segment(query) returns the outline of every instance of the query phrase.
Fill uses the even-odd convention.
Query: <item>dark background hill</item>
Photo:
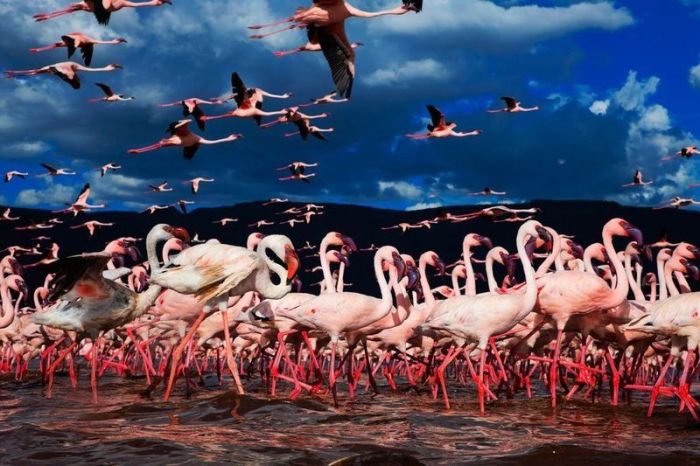
[[[60,257],[83,252],[100,251],[108,241],[123,236],[144,237],[153,225],[160,222],[187,227],[193,237],[196,232],[201,239],[217,238],[225,243],[244,245],[248,234],[257,230],[246,225],[262,219],[274,221],[286,220],[289,216],[275,214],[291,207],[304,205],[299,203],[287,203],[264,206],[259,201],[225,207],[196,209],[187,214],[171,209],[150,215],[131,212],[99,212],[60,217],[66,222],[50,230],[16,231],[15,227],[32,221],[45,221],[57,215],[45,210],[13,208],[12,215],[22,217],[18,222],[0,222],[0,249],[16,244],[27,246],[36,244],[34,238],[40,235],[49,236],[61,246]],[[361,249],[373,243],[377,245],[391,244],[417,258],[424,250],[434,250],[448,263],[459,259],[463,236],[471,231],[490,237],[494,243],[513,251],[518,223],[494,223],[481,219],[455,224],[443,221],[429,229],[413,229],[403,234],[398,230],[381,231],[380,227],[405,222],[414,223],[424,219],[432,219],[442,212],[461,214],[477,210],[485,206],[454,206],[410,212],[378,209],[351,205],[325,204],[324,214],[313,217],[310,224],[296,224],[294,229],[282,224],[259,229],[264,233],[281,233],[290,237],[298,249],[308,240],[316,246],[328,231],[335,230],[351,236]],[[584,245],[601,240],[601,228],[606,221],[615,216],[622,217],[641,228],[648,243],[667,230],[671,241],[695,241],[700,230],[700,212],[671,209],[659,210],[625,206],[610,202],[592,201],[534,201],[526,205],[543,209],[536,219],[562,233],[575,234],[577,241]],[[346,275],[346,281],[354,284],[349,290],[378,294],[371,266],[372,253],[359,252],[351,257],[351,266]],[[301,255],[301,275],[305,290],[317,290],[311,284],[320,280],[320,273],[310,274],[306,270],[318,265],[318,257],[304,257],[312,253],[304,251]],[[67,227],[89,219],[116,222],[116,226],[100,229],[91,239],[85,229],[72,230]],[[238,222],[222,227],[211,222],[223,217],[239,218]],[[43,274],[38,268],[27,272],[30,283],[34,285]],[[39,256],[21,256],[20,261],[25,264],[37,260]],[[481,251],[476,257],[484,257]]]

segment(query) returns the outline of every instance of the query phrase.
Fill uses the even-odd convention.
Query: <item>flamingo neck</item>
[[[0,318],[0,329],[5,328],[12,324],[14,320],[15,314],[15,310],[12,304],[12,300],[9,291],[7,283],[3,275],[0,272],[0,299],[2,302],[2,306],[3,314]]]
[[[669,296],[675,296],[680,294],[680,293],[674,282],[673,277],[673,273],[672,268],[669,263],[669,260],[664,266],[664,276]]]
[[[668,290],[665,272],[664,262],[665,262],[663,258],[657,255],[657,273],[659,284],[659,299],[664,300],[668,298]]]
[[[474,272],[473,267],[471,260],[471,246],[465,241],[463,244],[463,258],[467,276],[466,281],[466,286],[465,295],[472,296],[476,296],[476,285]]]
[[[535,274],[536,277],[539,278],[545,275],[549,270],[552,265],[556,260],[558,258],[561,251],[561,238],[555,230],[551,228],[547,228],[552,237],[552,249],[551,253],[547,257],[540,265],[537,270]]]
[[[603,230],[603,243],[609,258],[614,267],[616,282],[613,293],[607,298],[608,302],[603,308],[606,309],[611,309],[623,303],[627,297],[629,290],[629,282],[624,268],[614,248],[612,238],[612,234],[606,229]]]
[[[461,288],[459,283],[459,279],[457,269],[458,271],[457,267],[454,268],[452,272],[451,277],[452,283],[452,287],[455,294],[455,296],[461,295]]]
[[[344,281],[345,263],[341,262],[339,266],[337,281],[336,285],[336,289],[339,293],[344,291]]]
[[[402,8],[396,8],[388,10],[383,10],[371,12],[361,10],[346,3],[345,5],[350,16],[367,19],[390,15],[401,15],[407,12]]]
[[[635,300],[640,301],[646,301],[645,297],[643,292],[634,279],[632,271],[631,261],[631,257],[629,254],[625,254],[625,262],[624,266],[626,275],[633,293]]]
[[[430,306],[434,305],[436,301],[427,278],[427,272],[426,274],[427,265],[427,261],[422,255],[419,260],[420,283],[424,298],[425,303]],[[457,280],[455,276],[453,276],[453,280]]]
[[[657,285],[656,281],[651,281],[650,284],[650,293],[649,302],[653,303],[656,302],[657,296]]]
[[[526,282],[525,292],[521,310],[523,313],[532,311],[537,301],[537,294],[536,274],[526,250],[525,243],[528,233],[522,230],[518,235],[516,241],[516,245],[523,269]]]
[[[381,292],[382,308],[390,309],[393,304],[392,299],[391,291],[383,270],[382,264],[382,260],[381,254],[376,254],[374,260],[374,270],[376,279]]]
[[[321,266],[324,278],[323,280],[323,284],[326,293],[332,293],[336,291],[333,281],[329,263],[326,257],[327,250],[329,245],[327,240],[324,239],[321,243],[319,251]]]
[[[680,292],[683,293],[687,293],[691,291],[690,285],[689,284],[685,277],[681,272],[677,271],[675,271],[673,275],[678,283],[678,285],[680,288]]]
[[[495,292],[498,287],[497,283],[495,279],[493,269],[494,263],[494,259],[493,255],[490,250],[489,255],[487,253],[485,266],[488,286],[491,293]]]

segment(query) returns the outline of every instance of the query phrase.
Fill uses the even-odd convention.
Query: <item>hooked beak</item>
[[[343,246],[352,252],[353,252],[357,251],[357,247],[354,241],[351,237],[345,235],[341,235],[341,239],[343,243]]]
[[[340,262],[344,264],[347,268],[348,267],[350,266],[350,262],[348,257],[344,254],[340,253],[339,252],[336,256]]]
[[[395,252],[392,252],[393,263],[394,265],[397,269],[397,276],[400,278],[406,275],[406,266],[405,262],[398,252],[394,251]]]
[[[687,264],[686,267],[687,271],[692,278],[696,281],[700,280],[700,271],[697,266],[691,264]]]
[[[186,229],[182,227],[175,227],[169,226],[164,228],[166,231],[175,237],[183,241],[184,242],[189,243],[190,239],[190,235]]]
[[[488,249],[492,249],[493,248],[493,244],[490,238],[484,236],[480,236],[479,240],[481,245]]]
[[[299,259],[297,253],[291,245],[287,244],[285,247],[285,256],[284,260],[287,267],[287,279],[289,283],[296,275],[299,265]]]
[[[296,277],[292,280],[292,284],[295,289],[296,293],[301,292],[301,291],[303,284],[302,280],[298,277]]]
[[[408,265],[407,268],[407,274],[408,280],[407,289],[412,290],[418,286],[420,279],[420,272],[415,267]]]
[[[582,259],[584,254],[584,250],[582,246],[576,242],[570,241],[569,244],[573,256],[578,259]]]
[[[440,257],[436,256],[434,258],[435,267],[438,271],[438,275],[442,276],[445,275],[446,266],[445,264]]]
[[[549,245],[553,240],[552,236],[549,231],[548,231],[542,226],[539,226],[539,225],[535,227],[539,237]]]
[[[140,254],[138,249],[134,246],[128,246],[127,251],[132,260],[135,262],[140,258]]]
[[[638,245],[644,245],[642,232],[638,228],[626,222],[623,226],[624,229],[627,234],[632,240],[636,241]]]
[[[506,271],[507,275],[511,280],[515,280],[515,274],[516,264],[517,258],[513,255],[508,255],[506,258]]]

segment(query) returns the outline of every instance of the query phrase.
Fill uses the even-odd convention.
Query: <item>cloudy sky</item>
[[[295,30],[264,41],[249,40],[246,25],[282,18],[298,7],[299,0],[196,0],[173,0],[173,6],[116,12],[107,28],[98,25],[88,12],[35,24],[30,15],[66,6],[67,0],[0,1],[0,70],[34,68],[65,60],[65,48],[33,55],[27,49],[55,42],[66,32],[80,31],[99,38],[126,37],[128,44],[96,48],[93,67],[118,62],[126,69],[110,74],[83,74],[83,86],[77,92],[53,76],[0,80],[0,167],[40,174],[40,161],[77,170],[78,176],[53,179],[32,177],[2,185],[0,204],[53,208],[72,198],[87,180],[92,183],[96,199],[115,209],[138,209],[150,204],[193,198],[182,181],[198,175],[217,178],[196,196],[197,206],[225,205],[280,196],[298,200],[351,203],[402,209],[475,202],[466,193],[487,187],[508,192],[510,202],[537,199],[607,199],[635,205],[653,205],[676,195],[695,195],[689,185],[700,180],[695,160],[662,162],[660,158],[695,142],[700,130],[700,49],[697,39],[700,17],[700,0],[628,0],[622,1],[426,0],[423,13],[371,20],[351,19],[347,24],[349,39],[365,43],[358,51],[356,83],[351,103],[307,109],[309,113],[332,112],[319,126],[334,126],[327,142],[283,137],[289,127],[258,129],[252,120],[228,119],[209,122],[204,137],[215,138],[242,132],[245,139],[226,145],[202,147],[193,161],[184,160],[178,148],[128,156],[128,148],[147,145],[160,139],[169,122],[180,118],[180,108],[161,109],[156,104],[193,96],[211,97],[227,93],[230,73],[237,70],[248,84],[277,93],[294,92],[289,101],[265,100],[268,111],[323,95],[333,88],[324,58],[315,52],[276,59],[272,51],[302,45],[306,33]],[[436,105],[463,130],[484,129],[480,137],[448,140],[410,141],[403,135],[425,129],[427,103]],[[312,184],[278,182],[276,168],[294,160],[320,163]],[[512,95],[543,110],[526,114],[486,114],[485,109],[500,106],[500,95]],[[106,82],[118,92],[136,97],[135,101],[112,104],[90,104],[87,100],[101,95],[94,82]],[[622,189],[638,167],[655,184],[641,189]],[[177,190],[170,194],[145,194],[148,184],[167,180]],[[394,0],[357,0],[355,5],[367,10],[394,6]],[[123,165],[123,169],[100,180],[96,168],[110,161]],[[210,114],[226,111],[227,106],[204,108]]]

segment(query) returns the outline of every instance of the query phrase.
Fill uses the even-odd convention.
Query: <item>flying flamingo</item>
[[[110,64],[106,66],[97,68],[87,67],[72,61],[67,61],[45,66],[37,69],[21,70],[9,70],[4,73],[6,78],[11,78],[27,76],[34,76],[42,74],[52,74],[58,77],[70,85],[75,89],[79,89],[81,85],[78,72],[107,72],[119,69],[123,69],[123,66],[118,64]]]
[[[468,193],[468,195],[475,196],[500,196],[508,194],[505,192],[501,192],[495,191],[489,187],[485,187],[482,191],[476,192],[472,192]]]
[[[172,207],[169,205],[152,205],[145,209],[145,210],[141,211],[141,213],[145,213],[147,212],[152,215],[153,214],[158,210],[166,210]]]
[[[311,221],[312,216],[317,215],[322,215],[323,213],[324,212],[312,211],[307,211],[306,213],[298,215],[298,217],[300,217],[304,218],[306,223],[309,224]]]
[[[123,166],[113,163],[110,162],[102,166],[98,169],[100,172],[100,176],[103,177],[111,170],[115,171],[121,169],[122,167]]]
[[[213,178],[211,178],[197,177],[187,181],[185,181],[191,184],[191,188],[192,194],[196,194],[198,192],[200,183],[213,182],[216,180]]]
[[[183,214],[187,214],[188,213],[187,209],[187,205],[192,205],[196,203],[193,201],[182,200],[178,200],[175,204],[180,209]]]
[[[262,34],[251,35],[252,39],[261,39],[282,32],[298,28],[307,28],[307,32],[311,42],[319,44],[330,67],[331,73],[339,95],[344,98],[350,98],[355,74],[355,53],[345,33],[345,20],[352,17],[367,18],[374,18],[387,15],[403,15],[410,11],[419,12],[422,8],[422,0],[403,0],[403,5],[393,9],[374,12],[367,12],[356,8],[342,0],[331,0],[322,2],[314,2],[311,7],[298,9],[293,16],[269,24],[251,25],[249,29],[258,30],[277,25],[291,23],[282,29]]]
[[[171,192],[174,189],[170,187],[167,181],[163,181],[163,182],[157,185],[148,185],[150,189],[149,193],[150,192],[157,193]]]
[[[29,220],[29,224],[25,226],[15,227],[15,230],[22,231],[30,231],[44,229],[50,229],[54,227],[56,225],[41,223],[42,222],[39,223]]]
[[[696,155],[700,154],[700,151],[697,146],[689,146],[681,148],[677,153],[676,151],[675,156],[670,156],[672,155],[662,157],[662,160],[670,160],[674,158],[680,158],[689,159]]]
[[[40,13],[33,16],[36,21],[44,21],[81,11],[92,12],[99,24],[106,25],[110,22],[111,13],[116,12],[124,8],[155,7],[165,4],[171,5],[171,0],[151,0],[138,2],[127,0],[82,0],[82,1],[70,4],[66,9],[45,13]]]
[[[400,229],[403,235],[406,231],[410,229],[421,228],[421,226],[414,225],[410,223],[404,222],[403,222],[396,225],[394,225],[386,227],[381,227],[382,230],[385,230]]]
[[[269,200],[261,204],[264,206],[272,205],[274,204],[285,203],[289,202],[289,198],[270,198]]]
[[[30,49],[31,54],[51,50],[57,48],[66,47],[69,60],[78,48],[80,50],[85,66],[90,66],[92,59],[95,45],[127,43],[126,39],[121,38],[117,38],[109,40],[101,40],[92,38],[80,32],[73,32],[61,36],[61,41],[46,46]]]
[[[28,177],[28,173],[14,170],[5,173],[4,177],[4,181],[9,183],[12,179],[16,177],[24,180],[27,175]]]
[[[266,226],[270,226],[275,224],[275,222],[268,221],[263,219],[252,223],[247,226],[249,227],[253,227],[260,228]]]
[[[229,223],[237,222],[240,219],[236,218],[224,217],[226,218],[222,218],[211,223],[222,225],[220,226],[225,226]]]
[[[306,43],[298,47],[292,49],[272,51],[275,57],[282,57],[305,52],[321,52],[322,48],[319,42],[318,34],[314,28],[306,29],[308,39]],[[362,42],[352,42],[349,46],[354,49],[364,45]]]
[[[20,219],[20,217],[12,217],[10,213],[11,209],[10,208],[6,208],[0,217],[0,221],[15,221]]]
[[[288,224],[290,228],[294,228],[294,224],[299,223],[305,223],[304,220],[300,220],[292,218],[293,219],[291,219],[284,221],[278,223],[283,224]]]
[[[136,98],[132,96],[127,96],[120,94],[114,93],[112,89],[108,85],[101,83],[95,83],[104,93],[106,97],[99,98],[89,99],[89,102],[113,102],[134,100]]]
[[[106,223],[108,222],[102,222],[95,220],[91,220],[78,225],[70,226],[70,229],[86,228],[89,232],[89,236],[93,236],[95,231],[98,227],[113,226],[116,224],[112,222]]]
[[[299,105],[299,107],[305,107],[315,105],[321,105],[337,103],[344,103],[350,100],[346,98],[342,98],[338,99],[334,98],[338,92],[334,91],[327,94],[322,97],[314,99],[311,99],[310,103]]]
[[[674,208],[678,209],[684,207],[695,205],[700,205],[700,201],[697,201],[691,198],[683,198],[676,196],[666,203],[661,206],[652,208],[656,210],[667,208]]]
[[[511,97],[504,96],[500,98],[505,102],[506,106],[504,109],[487,110],[488,113],[500,113],[502,112],[509,113],[528,112],[540,110],[539,106],[536,106],[527,108],[521,106],[521,102],[516,100]]]
[[[317,115],[307,115],[298,111],[298,107],[293,107],[286,110],[283,116],[279,117],[278,119],[261,126],[266,128],[279,123],[292,123],[297,127],[298,131],[285,134],[285,137],[290,137],[299,134],[303,140],[307,140],[309,134],[310,134],[319,139],[326,140],[322,133],[333,132],[335,128],[319,128],[310,124],[310,120],[327,117],[328,113],[324,113]]]
[[[630,187],[643,186],[648,185],[653,183],[653,181],[646,181],[648,182],[643,181],[642,173],[640,170],[636,170],[631,183],[623,184],[622,187]]]
[[[306,183],[310,183],[310,178],[311,178],[317,175],[314,173],[309,174],[299,173],[293,173],[291,176],[278,178],[279,181],[283,181],[296,180],[304,181]]]
[[[70,213],[72,212],[75,217],[79,213],[89,211],[92,209],[100,208],[104,208],[107,206],[104,204],[89,204],[88,199],[91,193],[90,183],[86,183],[72,204],[68,204],[68,207],[65,209],[54,211],[54,213]]]
[[[160,107],[169,107],[181,105],[183,109],[183,116],[193,115],[200,130],[205,130],[205,122],[201,119],[205,115],[200,105],[217,105],[225,103],[228,100],[216,98],[210,99],[203,99],[195,97],[181,100],[169,103],[159,104]]]
[[[73,171],[66,168],[55,168],[52,166],[45,163],[39,164],[46,169],[48,172],[37,176],[48,176],[69,175],[76,175],[76,172]]]
[[[284,99],[288,98],[292,95],[288,93],[278,95],[270,93],[258,88],[250,88],[246,87],[237,71],[231,74],[231,81],[232,89],[237,108],[224,114],[212,116],[201,116],[200,121],[206,121],[216,119],[233,117],[246,118],[253,118],[259,126],[263,116],[276,116],[285,114],[287,110],[282,110],[270,112],[266,112],[262,110],[262,105],[264,97]]]
[[[454,130],[456,128],[457,124],[453,122],[446,121],[444,114],[433,105],[427,105],[427,109],[431,117],[431,122],[427,126],[427,133],[422,133],[408,134],[407,137],[414,140],[419,140],[431,138],[462,137],[475,136],[481,134],[483,130],[475,130],[468,132],[458,132]]]
[[[222,139],[208,140],[190,131],[188,126],[191,121],[190,119],[176,121],[170,124],[166,131],[170,133],[171,136],[149,146],[127,150],[131,154],[137,154],[160,149],[164,147],[178,146],[183,148],[183,156],[188,160],[192,159],[201,145],[211,145],[235,141],[243,136],[240,134],[232,134]]]

